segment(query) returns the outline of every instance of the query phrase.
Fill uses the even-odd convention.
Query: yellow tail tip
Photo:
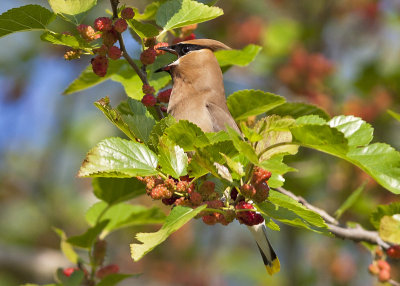
[[[269,275],[272,275],[280,271],[280,263],[278,258],[277,258],[272,261],[272,265],[271,266],[269,265],[265,265],[267,271]]]

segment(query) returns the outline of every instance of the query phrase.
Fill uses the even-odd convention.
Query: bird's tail
[[[272,275],[280,271],[280,263],[278,258],[267,238],[266,227],[264,223],[252,226],[247,226],[254,237],[261,254],[264,264],[268,273]]]

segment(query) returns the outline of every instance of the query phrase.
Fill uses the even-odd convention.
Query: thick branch
[[[295,195],[289,191],[283,188],[277,188],[278,191],[290,197],[298,202],[302,204],[307,208],[319,214],[327,223],[328,228],[332,234],[339,238],[351,240],[355,242],[366,242],[378,245],[385,249],[389,248],[391,246],[382,240],[379,236],[378,232],[374,231],[370,231],[366,230],[360,226],[358,226],[355,228],[349,228],[340,226],[338,221],[334,217],[330,216],[327,212],[308,203],[304,198]]]

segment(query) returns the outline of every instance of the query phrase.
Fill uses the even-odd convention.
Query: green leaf
[[[108,220],[105,220],[98,223],[98,224],[93,227],[89,228],[86,232],[81,235],[71,237],[67,239],[67,243],[68,242],[78,247],[90,249],[96,239],[100,234],[109,222]]]
[[[210,172],[216,177],[220,177],[214,163],[222,164],[225,163],[225,159],[223,155],[224,154],[228,157],[232,157],[238,154],[237,150],[234,146],[232,141],[224,141],[205,146],[201,148],[197,148],[194,156],[189,167],[191,176],[198,177]]]
[[[145,115],[123,115],[122,117],[124,121],[128,126],[130,130],[134,133],[135,137],[139,139],[145,143],[147,143],[149,139],[150,133],[152,129],[155,124],[155,119],[150,115],[151,116]]]
[[[60,238],[60,246],[61,250],[65,256],[71,263],[76,264],[77,264],[79,260],[79,256],[78,255],[73,248],[71,244],[66,241],[67,239],[67,237],[64,231],[58,228],[53,227],[53,229]]]
[[[16,32],[35,30],[46,30],[46,26],[55,19],[55,14],[43,7],[39,5],[27,5],[16,8],[11,9],[7,11],[0,15],[0,37]]]
[[[296,154],[298,150],[298,145],[289,143],[292,142],[292,135],[290,131],[289,132],[291,126],[294,125],[294,119],[287,117],[282,117],[275,115],[264,118],[258,121],[254,128],[254,131],[262,136],[263,139],[258,142],[255,149],[256,153],[260,158],[260,162],[268,160],[275,155],[280,154]]]
[[[227,127],[227,132],[229,135],[236,149],[242,154],[251,162],[255,164],[259,162],[257,155],[251,145],[243,140],[240,136],[235,130],[228,126]]]
[[[352,193],[339,208],[335,213],[336,218],[339,219],[345,211],[346,211],[357,201],[365,187],[365,183],[366,185],[365,181],[363,184],[354,191]]]
[[[210,143],[209,142],[204,132],[196,125],[186,120],[181,120],[177,123],[165,129],[165,133],[168,138],[173,142],[181,147],[186,151],[194,151],[196,146],[203,146]]]
[[[106,75],[104,77],[100,77],[93,73],[92,66],[88,65],[78,78],[73,81],[66,89],[63,93],[67,95],[67,94],[71,94],[76,92],[81,91],[94,86],[110,78],[114,74],[126,67],[127,65],[126,61],[121,59],[116,61],[110,60]]]
[[[349,161],[358,166],[374,178],[377,182],[390,191],[396,194],[400,194],[400,153],[390,146],[383,143],[375,143],[365,147],[355,148],[351,149],[347,155]]]
[[[269,115],[279,115],[283,117],[284,116],[290,116],[294,118],[298,118],[307,115],[316,115],[326,120],[330,120],[330,117],[325,111],[314,105],[297,102],[287,102],[269,111],[268,112]]]
[[[322,118],[317,115],[307,115],[299,117],[296,120],[296,125],[326,125],[327,123],[327,121],[323,118]]]
[[[61,14],[76,15],[87,11],[94,7],[97,3],[97,0],[48,0],[49,3],[53,11],[58,14]]]
[[[177,145],[175,145],[168,140],[161,140],[159,148],[159,164],[163,172],[177,179],[187,174],[188,157],[182,148]]]
[[[383,240],[396,244],[400,244],[400,214],[396,214],[398,215],[388,216],[384,216],[381,220],[379,230],[379,235]]]
[[[115,273],[111,273],[113,274],[109,274],[103,278],[100,282],[95,285],[98,286],[113,286],[124,280],[128,278],[139,276],[141,274],[129,274]]]
[[[123,203],[116,204],[110,207],[109,208],[105,202],[98,202],[91,207],[87,212],[85,217],[87,222],[91,225],[95,225],[101,214],[102,215],[101,219],[109,221],[107,225],[104,230],[109,233],[118,229],[134,226],[154,224],[162,224],[165,220],[166,216],[159,208],[155,207],[151,208],[147,208],[141,205],[134,205]]]
[[[159,144],[159,141],[162,136],[167,128],[177,123],[176,122],[175,119],[171,116],[169,115],[156,123],[151,131],[149,136],[148,145],[153,151],[157,152]]]
[[[371,214],[370,220],[373,225],[376,229],[379,229],[381,219],[385,216],[391,216],[396,214],[400,214],[400,202],[396,202],[386,205],[379,205]]]
[[[146,6],[144,12],[142,13],[141,14],[137,8],[133,8],[135,12],[135,19],[138,20],[154,20],[158,9],[161,4],[161,2],[165,2],[164,0],[162,1],[155,1]]]
[[[263,139],[263,136],[255,130],[247,126],[244,121],[241,121],[240,124],[240,128],[243,134],[247,139],[247,140],[251,142],[255,142],[259,141]]]
[[[280,96],[258,90],[240,90],[230,95],[227,99],[227,104],[230,111],[235,120],[241,120],[245,119],[250,116],[257,115],[264,113],[284,103],[285,99]]]
[[[41,40],[44,41],[59,45],[67,46],[76,49],[83,49],[92,48],[92,46],[87,42],[76,36],[72,35],[55,33],[53,32],[46,32],[41,35]]]
[[[280,229],[279,225],[278,225],[269,217],[264,215],[263,218],[264,216],[265,225],[272,230],[276,231],[280,231]]]
[[[217,7],[210,7],[196,1],[188,0],[171,0],[162,4],[158,9],[156,16],[156,23],[166,31],[197,23],[204,22],[215,18],[219,16],[223,15],[223,10]]]
[[[301,227],[320,233],[329,234],[326,224],[320,215],[308,209],[293,199],[283,194],[273,190],[270,190],[268,201],[257,205],[258,210],[263,214],[277,220],[289,225]]]
[[[209,132],[205,133],[206,136],[210,144],[218,143],[219,142],[226,141],[230,140],[230,137],[228,133],[222,130],[218,132]]]
[[[135,238],[141,243],[139,244],[131,243],[131,255],[134,261],[139,261],[142,257],[164,241],[173,233],[180,228],[207,207],[207,205],[203,205],[193,209],[189,207],[178,206],[172,209],[171,213],[170,213],[161,229],[159,231],[152,233],[138,233]]]
[[[367,123],[360,118],[352,116],[347,116],[341,115],[333,118],[328,123],[330,127],[334,127],[340,131],[344,134],[348,141],[348,146],[363,146],[369,144],[373,137],[373,129],[370,124]]]
[[[57,277],[62,284],[60,285],[65,286],[80,286],[84,278],[84,272],[81,270],[75,270],[69,277],[63,274],[63,270],[62,268],[58,268],[56,273]]]
[[[83,177],[124,177],[147,176],[158,174],[157,170],[156,170],[158,162],[156,155],[144,145],[139,143],[134,142],[115,137],[102,140],[88,153],[78,173],[78,176]]]
[[[92,181],[93,191],[96,197],[102,200],[111,205],[134,198],[141,195],[145,194],[145,188],[144,184],[135,178],[93,178]]]
[[[215,55],[217,59],[219,64],[221,67],[233,65],[242,66],[246,66],[254,60],[260,51],[263,48],[257,45],[251,44],[245,47],[241,50],[220,50],[215,52]]]
[[[289,128],[294,138],[294,142],[298,142],[303,146],[311,148],[330,154],[342,157],[345,156],[348,150],[348,141],[341,132],[334,128],[332,128],[326,125],[302,125]]]
[[[101,99],[94,103],[94,104],[98,109],[102,111],[105,116],[112,122],[112,124],[119,128],[122,132],[126,134],[130,139],[135,140],[135,135],[130,129],[127,123],[125,123],[119,111],[120,110],[113,109],[110,105],[110,101],[108,97],[106,97]]]
[[[398,121],[400,121],[400,113],[395,112],[391,110],[387,110],[387,113],[392,116],[392,117]]]
[[[132,20],[128,20],[127,22],[129,25],[135,32],[140,38],[148,38],[157,36],[159,33],[159,31],[156,26],[153,25],[148,23],[142,23],[134,19],[130,19]]]

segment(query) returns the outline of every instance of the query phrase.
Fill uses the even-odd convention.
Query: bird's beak
[[[156,49],[159,50],[166,51],[173,54],[178,55],[177,51],[172,48],[169,46],[165,47],[160,47]]]
[[[159,50],[160,50],[168,52],[174,54],[178,56],[178,55],[177,51],[172,48],[169,46],[165,47],[160,47],[156,49]],[[172,64],[170,64],[153,71],[156,73],[160,72],[165,71],[169,72],[170,68],[170,65]]]

